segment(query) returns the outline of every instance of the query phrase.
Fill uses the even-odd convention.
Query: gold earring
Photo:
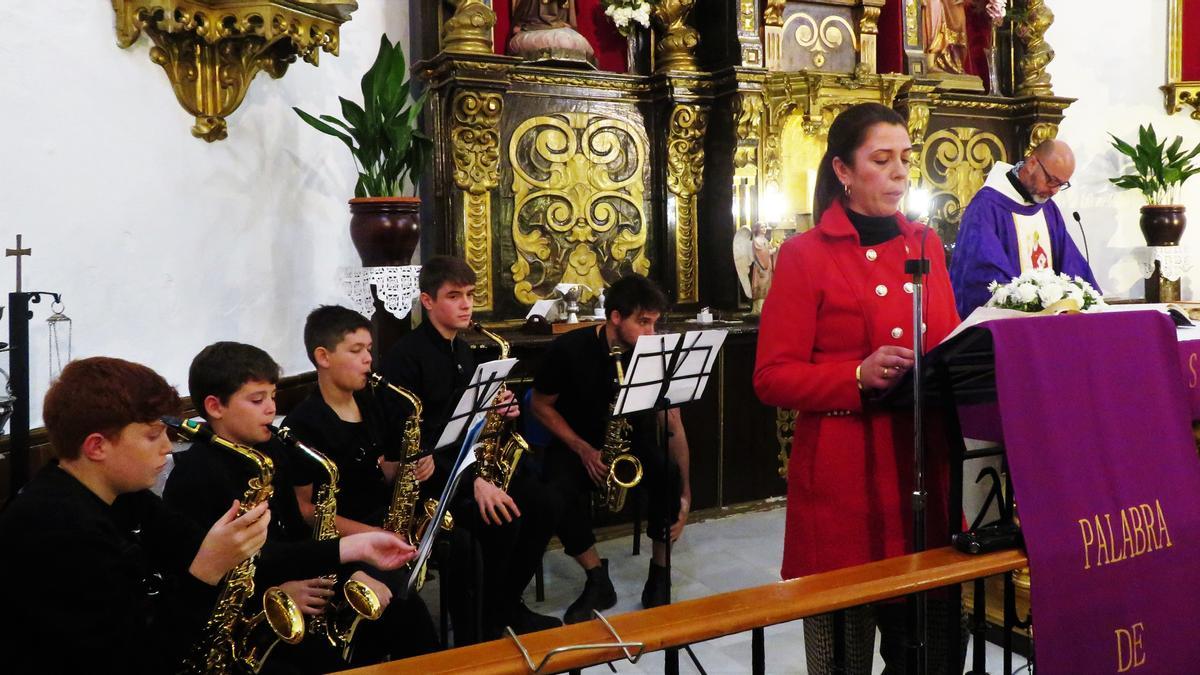
[[[849,185],[850,184],[843,184],[845,197],[846,196],[848,199],[851,195],[851,189]]]

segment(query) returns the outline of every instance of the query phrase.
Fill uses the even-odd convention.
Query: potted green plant
[[[1140,227],[1149,246],[1166,246],[1177,245],[1186,225],[1185,207],[1178,202],[1180,188],[1187,179],[1200,172],[1200,168],[1191,161],[1200,154],[1200,143],[1189,152],[1182,151],[1183,136],[1158,141],[1153,126],[1139,126],[1136,147],[1110,134],[1113,147],[1132,160],[1134,171],[1109,180],[1120,188],[1140,190],[1148,203],[1141,207]]]
[[[343,120],[330,115],[314,116],[297,108],[292,108],[304,121],[319,131],[339,139],[349,148],[358,170],[355,197],[349,201],[352,215],[350,226],[351,238],[365,266],[408,265],[418,241],[420,200],[415,193],[433,150],[433,142],[419,129],[419,116],[425,103],[427,92],[414,101],[411,96],[405,56],[400,43],[392,44],[385,33],[381,38],[379,51],[373,64],[361,79],[363,105],[339,96]]]

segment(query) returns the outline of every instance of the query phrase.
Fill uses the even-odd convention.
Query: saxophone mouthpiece
[[[168,427],[176,431],[180,430],[182,426],[182,422],[181,418],[173,416],[164,415],[160,417],[160,421]]]

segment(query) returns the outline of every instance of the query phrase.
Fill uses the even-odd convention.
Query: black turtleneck
[[[846,208],[845,210],[850,221],[859,234],[860,244],[864,246],[874,246],[885,242],[899,235],[900,231],[894,215],[882,216],[867,216]]]
[[[1032,195],[1019,179],[1018,172],[1025,162],[1019,162],[1005,175],[1011,184],[1017,192],[1027,204],[1034,204],[1036,203]]]

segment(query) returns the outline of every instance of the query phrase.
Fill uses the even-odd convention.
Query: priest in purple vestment
[[[1100,290],[1088,263],[1067,232],[1062,214],[1051,198],[1060,191],[1068,188],[1075,168],[1074,154],[1065,142],[1048,139],[1015,166],[1000,162],[994,165],[984,185],[964,211],[951,263],[950,274],[959,315],[964,318],[989,300],[988,284],[993,281],[1003,284],[1025,271],[1051,267],[1055,272],[1080,277]]]

